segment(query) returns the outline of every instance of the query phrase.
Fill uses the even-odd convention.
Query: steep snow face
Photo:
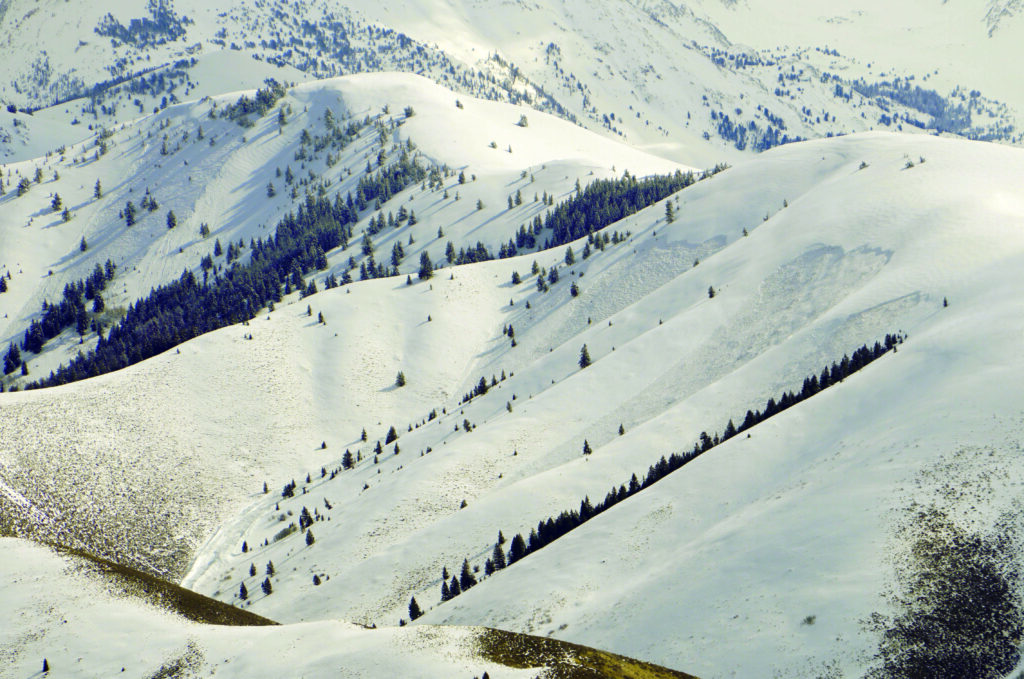
[[[481,658],[476,641],[482,629],[421,627],[370,630],[344,622],[332,621],[276,627],[223,627],[190,623],[178,616],[128,596],[117,596],[107,582],[80,559],[56,556],[47,549],[22,540],[4,538],[0,540],[0,611],[6,623],[0,631],[0,658],[6,676],[29,676],[42,670],[44,658],[51,673],[72,677],[121,676],[127,677],[196,676],[207,671],[230,677],[293,676],[387,677],[412,675],[426,677],[472,676],[486,671],[490,676],[510,679],[535,676],[536,670],[514,670]]]
[[[343,198],[355,191],[369,164],[376,168],[405,152],[418,155],[420,166],[446,168],[442,187],[411,187],[380,208],[382,214],[411,209],[420,220],[374,236],[379,259],[386,262],[396,242],[406,250],[400,273],[415,273],[422,250],[439,260],[450,240],[457,249],[482,243],[495,254],[517,231],[547,209],[536,196],[569,197],[576,184],[614,176],[673,172],[687,167],[634,149],[548,115],[525,108],[458,95],[421,77],[405,74],[367,74],[294,86],[275,108],[246,128],[217,115],[244,93],[227,94],[169,108],[29,161],[0,165],[7,194],[0,198],[0,274],[10,273],[9,290],[0,296],[0,344],[20,341],[31,322],[40,318],[43,302],[59,302],[65,285],[87,278],[97,265],[114,262],[118,274],[103,292],[107,326],[147,292],[189,270],[202,279],[201,260],[208,255],[219,271],[228,267],[227,247],[239,243],[244,262],[252,239],[271,238],[277,221],[300,205],[308,192]],[[28,355],[30,378],[43,376],[96,343],[95,332],[82,337],[71,328],[47,344],[42,355]],[[325,135],[328,110],[343,127],[354,123],[360,131],[347,147],[314,149],[303,144],[304,135]],[[362,231],[377,212],[370,204],[354,227],[351,247],[329,252],[330,271],[341,275],[351,255],[359,261]],[[130,202],[138,213],[130,228],[123,214]],[[57,194],[68,211],[69,222],[52,205]],[[521,204],[508,210],[507,198],[521,193]],[[278,110],[289,110],[285,126],[278,125]],[[17,196],[20,180],[29,181],[27,193]],[[175,214],[176,227],[168,229],[168,212]]]
[[[249,598],[247,608],[282,621],[312,621],[330,614],[366,623],[395,624],[414,595],[431,620],[485,623],[585,642],[708,676],[752,675],[769,665],[783,673],[836,660],[845,668],[859,668],[872,642],[857,622],[879,607],[887,573],[889,516],[916,496],[916,478],[941,461],[972,461],[1015,473],[1021,365],[1015,348],[1024,329],[1019,290],[1024,241],[1024,205],[1015,197],[1024,172],[1024,157],[1015,149],[953,140],[873,134],[787,146],[699,183],[671,197],[675,220],[667,222],[665,201],[608,228],[624,239],[601,249],[574,242],[572,265],[565,249],[438,271],[430,281],[376,280],[323,292],[298,302],[294,296],[244,327],[225,328],[128,370],[52,390],[1,395],[0,456],[6,511],[36,523],[79,527],[96,520],[110,540],[78,530],[87,546],[167,573],[181,572],[151,546],[156,534],[180,560],[195,555],[185,585],[236,605],[241,582],[254,592],[272,560],[274,593]],[[899,330],[910,335],[899,351],[730,442],[449,603],[438,604],[442,567],[457,575],[464,558],[481,570],[500,529],[508,539],[588,497],[595,501],[668,453],[689,450],[702,431],[713,433],[860,346]],[[543,293],[530,269],[559,274]],[[594,364],[581,371],[576,362],[585,343]],[[483,377],[488,391],[464,403]],[[305,508],[313,522],[308,531],[298,529]],[[185,394],[190,412],[174,415]],[[384,443],[392,425],[399,439]]]

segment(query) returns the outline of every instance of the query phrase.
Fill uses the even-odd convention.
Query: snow
[[[130,369],[53,390],[2,395],[3,480],[47,516],[117,517],[100,525],[119,540],[86,539],[92,548],[178,573],[147,541],[160,534],[192,560],[184,585],[236,605],[239,581],[253,591],[268,560],[277,566],[273,595],[253,598],[247,608],[280,621],[313,623],[329,613],[366,624],[394,625],[414,594],[430,623],[485,624],[584,643],[709,677],[754,675],[767,666],[794,677],[834,660],[850,673],[863,668],[874,641],[859,622],[884,606],[893,517],[919,494],[920,477],[941,463],[968,470],[1003,469],[1012,480],[1020,437],[1017,344],[1024,329],[1018,294],[1024,207],[1015,195],[1024,167],[1021,151],[983,143],[874,133],[775,149],[675,195],[677,220],[667,225],[661,202],[608,228],[631,237],[582,260],[583,241],[573,243],[577,264],[562,264],[564,249],[438,271],[433,279],[406,286],[403,278],[368,281],[285,302],[243,327],[224,328]],[[646,471],[662,455],[689,449],[702,430],[713,432],[857,347],[899,330],[910,336],[898,352],[735,439],[449,603],[437,605],[442,566],[456,573],[464,557],[480,567],[500,529],[508,537]],[[299,532],[274,540],[305,508],[317,515],[310,547]],[[532,262],[559,268],[560,282],[541,294],[528,274]],[[459,403],[478,381],[505,372],[506,379],[468,404]],[[401,453],[388,444],[375,465],[372,449],[393,424]],[[363,458],[352,471],[339,470],[345,449]],[[575,362],[585,342],[595,363],[581,372]],[[294,478],[296,497],[283,500],[280,489]],[[1003,489],[982,516],[1002,510]],[[509,323],[515,327],[516,348],[502,331]],[[407,387],[393,386],[399,369],[407,375]],[[508,283],[513,269],[525,277],[518,287]],[[579,455],[585,438],[595,453]],[[582,294],[569,296],[570,278]]]
[[[108,140],[110,152],[94,160],[96,137],[68,148],[66,153],[0,166],[8,180],[7,195],[0,199],[0,273],[10,272],[9,291],[0,297],[0,344],[20,338],[45,301],[58,302],[64,286],[86,277],[110,258],[118,267],[118,277],[103,294],[108,309],[123,308],[188,268],[201,277],[200,258],[213,252],[213,244],[266,239],[280,218],[295,207],[281,173],[290,166],[300,183],[313,171],[329,183],[329,196],[353,192],[367,162],[377,156],[378,136],[370,126],[327,168],[323,157],[309,162],[295,160],[302,130],[323,134],[325,112],[329,107],[338,120],[374,118],[402,120],[406,105],[416,112],[388,141],[388,154],[410,140],[419,147],[422,165],[438,164],[466,172],[467,185],[447,176],[443,190],[408,189],[385,208],[391,213],[400,204],[416,212],[420,225],[389,230],[375,237],[378,261],[387,261],[392,244],[400,240],[407,252],[400,271],[416,273],[421,247],[439,261],[449,239],[458,247],[482,241],[494,253],[523,224],[546,211],[533,195],[551,193],[560,201],[570,196],[575,183],[619,175],[627,169],[639,176],[690,168],[631,148],[539,112],[455,94],[423,78],[407,74],[365,74],[294,86],[280,105],[291,105],[294,114],[280,133],[274,111],[247,129],[227,120],[209,118],[211,107],[236,102],[241,92],[180,104],[118,128]],[[69,330],[51,343],[40,357],[29,356],[30,374],[41,377],[92,345],[95,335],[79,346],[79,337]],[[339,276],[350,255],[359,258],[361,232],[376,211],[366,210],[349,249],[330,253],[331,270]],[[19,199],[14,192],[20,177],[33,178],[36,168],[43,169],[43,181]],[[58,193],[73,215],[67,224],[49,207],[53,193]],[[129,200],[138,208],[138,223],[128,229],[119,214]],[[160,206],[155,213],[138,207],[148,188]],[[524,204],[508,211],[505,200],[521,189]],[[165,219],[168,210],[174,210],[179,226],[169,231]],[[93,191],[97,179],[103,185],[103,197],[94,200]],[[267,198],[267,182],[275,183],[277,196]],[[204,222],[212,231],[206,239],[198,233]],[[515,124],[528,112],[529,127]],[[160,153],[165,135],[170,155]],[[84,237],[89,250],[78,249]],[[447,236],[436,238],[439,226]]]
[[[371,630],[337,620],[278,627],[224,627],[193,623],[144,601],[120,593],[79,559],[58,555],[24,540],[0,538],[0,610],[6,623],[0,631],[0,659],[6,676],[29,676],[39,673],[45,657],[52,674],[71,677],[120,676],[145,678],[171,671],[176,676],[212,673],[228,677],[275,676],[333,676],[350,677],[414,675],[424,677],[472,676],[483,672],[506,679],[535,675],[536,669],[514,670],[482,659],[476,646],[479,629],[423,626]]]

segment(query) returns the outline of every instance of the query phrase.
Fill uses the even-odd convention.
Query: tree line
[[[503,533],[499,530],[498,539],[485,563],[485,574],[489,575],[508,566],[551,543],[622,501],[652,485],[723,442],[833,385],[865,367],[902,343],[906,335],[895,333],[886,335],[883,342],[875,342],[873,346],[864,345],[823,369],[820,374],[814,374],[804,379],[800,392],[787,391],[767,400],[763,410],[748,410],[739,427],[730,418],[721,435],[702,432],[692,450],[661,457],[659,461],[651,465],[642,481],[634,473],[628,482],[612,488],[603,500],[595,504],[586,496],[580,503],[578,509],[564,510],[557,516],[541,520],[525,539],[521,532],[513,537],[507,551],[503,547],[505,540]],[[466,589],[462,581],[447,582],[447,568],[444,568],[441,602],[449,600]],[[589,444],[584,443],[584,454],[588,454]],[[467,572],[467,562],[463,562],[463,573]],[[470,586],[477,584],[474,577]]]

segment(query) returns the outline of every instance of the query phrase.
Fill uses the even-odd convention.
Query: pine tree
[[[581,348],[580,354],[579,358],[578,363],[581,369],[583,369],[591,365],[592,361],[586,344],[584,344]]]
[[[565,251],[564,258],[565,264],[570,266],[574,264],[576,260],[571,246],[568,246]]]
[[[239,593],[239,598],[245,601],[248,597],[248,591],[246,587],[244,582],[240,584]]]
[[[590,455],[592,452],[592,448],[590,447],[589,442],[585,439],[583,446],[582,451],[584,455]]]
[[[675,216],[672,198],[666,201],[665,216],[666,223],[670,223],[674,222]]]
[[[131,201],[128,201],[125,206],[123,213],[127,227],[130,227],[134,225],[136,221],[136,209],[134,205]]]
[[[102,197],[102,187],[100,179],[97,179],[94,188],[94,199],[98,199]]]
[[[266,190],[266,194],[268,198],[272,198],[276,195],[276,191],[274,186],[272,182],[268,182]]]
[[[305,542],[307,546],[311,546],[315,542],[315,538],[311,530],[307,530],[306,535]]]
[[[465,559],[461,570],[459,583],[463,593],[477,584],[476,578],[471,569],[467,559]]]
[[[419,279],[424,280],[431,278],[433,275],[433,266],[428,253],[425,249],[421,254],[420,259],[420,266],[418,274]]]
[[[419,606],[414,597],[412,597],[409,603],[408,609],[409,613],[410,621],[413,621],[422,616],[423,614]]]
[[[713,286],[709,286],[708,291],[708,297],[710,298],[714,298],[716,294],[716,292]]]
[[[618,429],[618,433],[620,436],[624,435],[625,431],[624,427],[620,422],[620,425]]]
[[[56,212],[60,210],[63,204],[61,198],[58,193],[54,193],[53,197],[51,201],[51,207],[52,211]]]
[[[249,573],[250,577],[252,577],[256,575],[256,568],[253,562],[250,566]]]
[[[8,290],[8,286],[5,275],[0,275],[0,293],[4,293]]]
[[[491,560],[495,570],[499,570],[505,568],[507,564],[506,563],[505,556],[500,544],[496,543],[492,552]]]
[[[346,449],[345,453],[342,459],[342,467],[347,470],[353,468],[354,464],[352,455],[350,451]]]
[[[173,211],[168,211],[166,218],[167,229],[173,229],[177,224],[177,220],[175,215]]]
[[[83,252],[87,250],[88,248],[88,244],[86,238],[83,236],[81,239],[79,246],[81,251]]]
[[[269,596],[273,591],[271,582],[268,576],[264,580],[261,585],[262,590],[265,595]]]
[[[272,561],[268,561],[265,571],[266,575],[271,576],[275,575],[275,568]]]
[[[399,371],[396,378],[396,387],[404,387],[406,384],[406,378],[403,371]]]
[[[507,563],[510,565],[514,563],[526,555],[526,544],[521,534],[517,534],[512,540],[508,555]]]
[[[441,600],[443,602],[448,601],[451,597],[448,586],[447,579],[442,579]]]
[[[449,586],[449,592],[450,598],[460,595],[462,592],[457,576],[452,576]]]
[[[65,224],[71,220],[71,214],[68,208],[65,206],[62,212],[62,220]]]

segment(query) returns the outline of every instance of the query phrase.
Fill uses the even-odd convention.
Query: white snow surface
[[[449,239],[457,249],[483,242],[494,254],[525,223],[549,209],[534,197],[551,193],[558,203],[570,196],[576,184],[621,175],[626,169],[639,176],[690,169],[685,166],[651,155],[540,112],[457,94],[412,74],[386,73],[348,76],[295,86],[278,106],[291,106],[289,122],[279,129],[276,108],[247,129],[223,118],[210,119],[210,110],[235,102],[243,91],[177,105],[118,127],[106,141],[110,151],[97,157],[99,135],[36,159],[0,165],[8,194],[0,198],[0,275],[10,273],[9,291],[0,296],[0,347],[22,339],[31,321],[40,318],[43,302],[59,302],[64,286],[84,278],[109,259],[118,266],[118,276],[102,294],[113,315],[189,268],[201,279],[200,259],[214,253],[214,242],[247,244],[254,238],[270,238],[278,221],[316,188],[310,173],[326,184],[328,198],[354,192],[368,162],[375,164],[381,145],[376,128],[367,125],[356,141],[340,151],[330,148],[305,161],[295,159],[303,131],[323,135],[328,108],[343,127],[350,121],[403,122],[385,141],[386,154],[397,156],[408,141],[415,145],[422,165],[452,168],[441,190],[410,187],[381,209],[384,215],[404,207],[417,215],[418,225],[386,230],[374,238],[377,260],[388,264],[392,245],[401,243],[407,252],[399,271],[415,274],[424,248],[435,261],[442,260]],[[95,344],[95,333],[81,345],[72,327],[29,358],[30,379],[43,376]],[[351,255],[360,260],[360,240],[369,218],[378,216],[372,205],[363,213],[348,249],[329,252],[330,270],[340,276]],[[120,214],[130,200],[138,211],[137,224],[128,228]],[[56,193],[72,215],[68,223],[50,205]],[[148,190],[159,205],[155,212],[139,207]],[[291,168],[298,198],[292,199],[283,174]],[[31,180],[29,192],[18,198],[15,190],[22,177]],[[519,191],[523,202],[510,211],[506,200]],[[178,226],[168,230],[165,217],[172,209]],[[102,197],[94,198],[95,182],[101,182]],[[267,183],[274,183],[276,196],[268,198]],[[203,223],[211,229],[208,238],[199,234]],[[42,171],[41,184],[33,182],[37,168]],[[227,266],[223,255],[215,258],[216,266]],[[412,107],[414,116],[405,120],[404,108]],[[458,184],[457,173],[465,172],[466,184]],[[528,127],[516,125],[527,113]],[[328,167],[325,154],[337,156]]]
[[[811,675],[833,660],[850,675],[865,668],[874,640],[860,622],[886,605],[882,594],[891,577],[892,527],[906,503],[925,500],[919,479],[939,467],[986,475],[997,493],[963,513],[983,522],[998,511],[1020,474],[1024,311],[1019,293],[1024,252],[1024,156],[1019,150],[983,143],[872,133],[778,148],[676,194],[673,224],[660,203],[608,228],[631,237],[583,259],[584,240],[573,244],[576,264],[564,264],[564,249],[438,271],[431,281],[372,280],[285,302],[243,327],[224,328],[130,369],[52,390],[0,395],[0,479],[54,522],[99,519],[114,553],[130,544],[143,564],[164,564],[147,536],[191,562],[184,585],[236,605],[239,582],[254,592],[268,560],[275,563],[274,594],[250,598],[250,610],[287,623],[337,618],[394,625],[413,595],[427,612],[422,622],[490,625],[583,643],[708,677]],[[595,502],[664,455],[689,450],[702,431],[715,432],[854,349],[898,330],[908,334],[906,344],[842,382],[727,443],[450,602],[438,605],[441,568],[456,574],[464,558],[480,567],[501,529],[507,539],[589,496]],[[312,546],[297,532],[274,540],[306,508],[316,516]],[[532,261],[561,274],[549,292],[540,292],[529,273]],[[463,406],[462,395],[504,371],[506,379]],[[375,461],[372,449],[392,425],[401,436]],[[331,476],[346,449],[361,457],[355,468]],[[575,363],[584,342],[595,362],[583,371]],[[280,490],[294,478],[296,497],[283,500]],[[501,330],[514,325],[516,348]],[[393,386],[400,369],[409,384]]]
[[[513,670],[482,659],[474,646],[479,629],[423,626],[371,630],[337,620],[268,627],[228,627],[194,623],[132,597],[118,594],[76,558],[58,556],[44,547],[22,540],[0,537],[0,614],[6,622],[0,630],[0,677],[39,676],[45,658],[52,676],[73,677],[123,676],[141,679],[156,676],[245,676],[340,677],[401,676],[434,677],[470,676],[487,671],[490,676],[511,679],[536,675],[536,670]]]

